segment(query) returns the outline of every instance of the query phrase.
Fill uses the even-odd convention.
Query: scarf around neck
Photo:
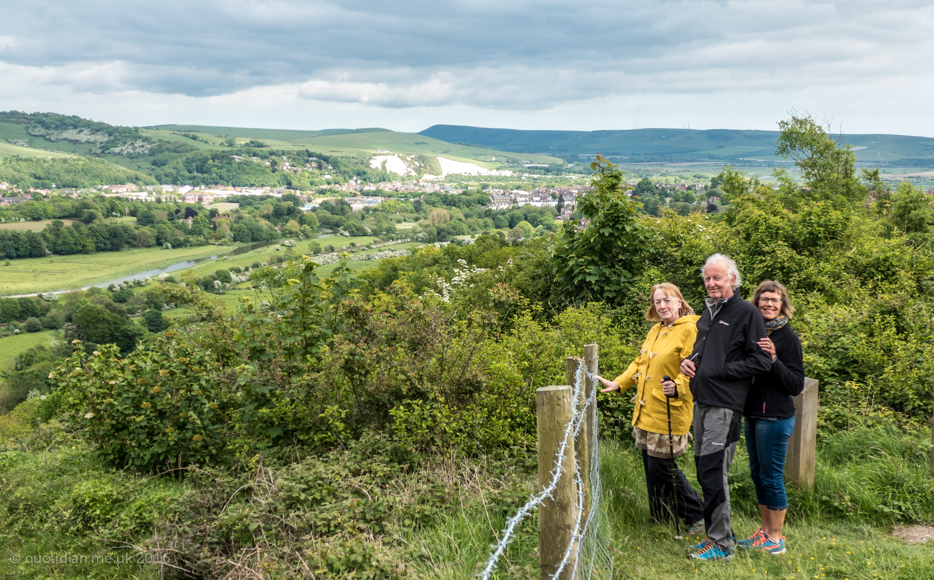
[[[784,316],[779,316],[765,323],[767,335],[769,335],[785,326],[788,322],[788,318]]]

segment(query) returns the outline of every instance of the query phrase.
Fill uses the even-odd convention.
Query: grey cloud
[[[927,2],[897,1],[881,5],[863,0],[836,3],[798,0],[789,2],[638,1],[573,3],[552,1],[363,1],[253,1],[151,2],[103,0],[68,4],[50,0],[0,4],[0,62],[64,72],[47,81],[82,91],[134,90],[199,96],[220,95],[265,85],[295,84],[301,98],[389,107],[461,105],[541,110],[564,103],[642,92],[679,92],[745,89],[784,90],[793,87],[858,83],[869,75],[883,80],[907,73],[918,54],[931,53],[934,10]]]

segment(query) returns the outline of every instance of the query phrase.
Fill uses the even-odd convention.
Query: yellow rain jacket
[[[676,320],[671,328],[664,327],[660,322],[651,328],[638,358],[630,364],[627,370],[613,381],[620,386],[620,394],[635,386],[636,393],[633,399],[635,405],[632,422],[634,426],[651,433],[668,434],[666,400],[661,384],[662,378],[667,373],[677,385],[678,397],[671,397],[672,435],[685,435],[691,426],[693,414],[693,398],[689,386],[689,377],[680,374],[680,366],[682,359],[691,355],[697,333],[696,322],[700,317],[696,315],[686,315]]]

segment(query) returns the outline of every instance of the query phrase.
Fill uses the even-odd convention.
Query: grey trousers
[[[697,477],[702,489],[703,497],[703,509],[706,531],[709,540],[723,550],[731,550],[734,542],[731,520],[728,473],[740,435],[741,421],[740,413],[725,408],[709,406],[695,403],[693,424],[694,430],[695,459],[697,468]]]

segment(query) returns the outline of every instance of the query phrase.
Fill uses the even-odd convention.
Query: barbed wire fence
[[[608,523],[602,519],[602,486],[599,447],[599,416],[596,412],[596,400],[597,388],[593,388],[581,406],[582,394],[586,392],[585,380],[595,384],[598,371],[598,359],[594,355],[592,372],[587,369],[584,360],[578,359],[571,392],[571,418],[566,424],[560,443],[552,460],[549,483],[539,492],[533,495],[508,521],[483,570],[478,576],[484,580],[491,579],[499,560],[514,537],[519,524],[543,505],[546,500],[551,499],[563,476],[573,477],[576,496],[576,519],[572,533],[561,560],[551,578],[555,580],[562,578],[589,580],[604,580],[612,577],[613,559],[610,550],[610,535]],[[589,449],[579,450],[574,447],[574,442],[583,429],[588,431]],[[589,454],[589,478],[586,485],[581,468],[582,462],[578,460],[581,451]],[[574,449],[574,473],[565,473],[564,458],[570,447]],[[562,576],[570,565],[570,575]],[[594,418],[588,422],[588,415]]]

